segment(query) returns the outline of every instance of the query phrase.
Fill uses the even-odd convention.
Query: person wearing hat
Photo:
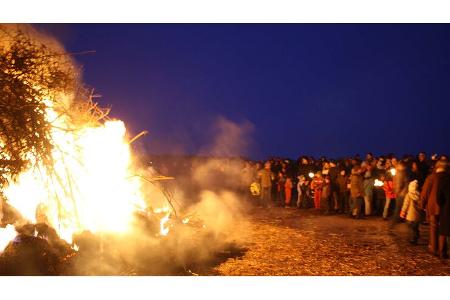
[[[408,188],[408,192],[405,197],[404,200],[400,215],[400,217],[406,219],[408,223],[411,230],[411,238],[410,243],[416,245],[418,241],[419,237],[419,225],[422,220],[422,211],[420,207],[419,201],[420,199],[420,195],[418,191],[418,180],[414,180],[409,183]]]

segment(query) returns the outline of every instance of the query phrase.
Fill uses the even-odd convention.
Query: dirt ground
[[[409,230],[406,224],[399,224],[390,230],[388,221],[384,221],[379,217],[371,217],[360,220],[355,220],[343,215],[322,215],[312,210],[300,210],[293,208],[273,208],[269,209],[255,208],[248,213],[248,217],[234,231],[244,250],[239,254],[227,259],[208,270],[202,271],[199,275],[361,275],[450,275],[450,262],[435,257],[427,253],[428,226],[421,226],[421,238],[418,245],[409,245]]]

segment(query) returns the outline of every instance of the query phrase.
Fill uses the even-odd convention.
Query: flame
[[[168,226],[166,226],[166,225],[169,220],[170,216],[170,211],[169,213],[165,213],[167,214],[160,220],[160,235],[165,236],[167,236],[170,230]]]
[[[54,125],[51,135],[55,145],[52,155],[54,172],[53,176],[44,172],[42,166],[38,165],[21,174],[16,182],[9,185],[4,191],[7,200],[13,207],[17,209],[26,220],[31,223],[42,222],[37,216],[38,207],[44,209],[45,221],[55,229],[61,238],[71,243],[73,234],[88,230],[94,233],[105,232],[124,233],[130,231],[134,211],[145,206],[141,191],[141,184],[131,169],[132,159],[129,144],[126,140],[126,128],[124,123],[119,120],[107,121],[103,124],[87,125],[78,130],[64,130],[64,128],[73,128],[71,121],[58,115],[53,108],[53,103],[49,102],[47,113],[48,120],[52,120]]]
[[[375,186],[380,187],[384,185],[383,181],[376,179],[375,178],[374,185]]]
[[[9,224],[4,228],[0,228],[0,253],[3,252],[3,251],[11,240],[12,240],[16,237],[17,233],[14,226]]]

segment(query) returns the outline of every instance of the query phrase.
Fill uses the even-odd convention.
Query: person
[[[277,183],[277,198],[276,200],[278,204],[278,206],[284,206],[285,200],[285,186],[286,178],[282,170],[278,172]]]
[[[311,183],[311,189],[315,190],[314,191],[314,208],[316,209],[320,209],[321,200],[322,196],[322,189],[323,181],[321,171],[317,172],[313,179]]]
[[[349,207],[349,201],[347,185],[348,181],[348,176],[346,176],[346,170],[342,169],[336,179],[336,184],[338,195],[338,200],[339,212],[342,213],[347,213],[350,211]]]
[[[333,208],[333,202],[331,198],[331,189],[330,176],[325,174],[322,185],[321,202],[321,210],[325,210],[325,214],[330,214]]]
[[[420,174],[421,172],[421,176],[425,181],[426,176],[429,174],[430,166],[427,160],[426,153],[422,151],[421,153],[420,151],[417,157],[417,163]],[[424,180],[423,182],[420,182],[419,180],[419,188],[423,186]]]
[[[447,250],[448,248],[447,241],[450,234],[450,173],[447,172],[442,180],[442,184],[438,191],[438,201],[440,209],[439,228],[439,254],[441,258],[446,259],[448,258]]]
[[[363,199],[364,192],[363,185],[363,179],[360,173],[360,167],[355,165],[352,169],[350,179],[350,191],[352,216],[355,218],[361,218],[361,207]]]
[[[291,202],[292,195],[292,191],[293,185],[292,180],[290,176],[287,176],[285,183],[284,190],[285,188],[285,206],[288,207],[290,206]]]
[[[339,201],[339,187],[337,183],[337,178],[339,174],[339,170],[337,166],[336,161],[332,160],[331,160],[329,164],[330,165],[329,172],[330,186],[330,190],[331,194],[330,194],[332,205],[332,209],[333,209],[335,213],[339,213],[341,209]]]
[[[394,215],[393,215],[391,227],[400,222],[401,221],[400,214],[401,209],[403,205],[404,198],[408,190],[408,186],[409,180],[406,168],[405,162],[401,161],[396,163],[395,174],[393,177],[393,184],[394,192],[396,196],[395,207]]]
[[[385,203],[383,211],[383,219],[386,220],[388,219],[390,205],[393,201],[395,204],[395,200],[396,196],[393,190],[393,182],[391,173],[388,171],[386,174],[381,177],[381,181],[383,181],[383,189],[385,193]]]
[[[447,172],[447,163],[444,161],[437,161],[433,173],[429,175],[426,179],[420,196],[421,206],[422,209],[426,210],[427,215],[430,225],[430,229],[428,248],[430,253],[436,256],[445,256],[444,252],[446,244],[446,238],[439,236],[440,218],[441,209],[438,198],[438,194],[441,189],[441,185],[445,182],[445,178],[448,176]]]
[[[373,196],[374,179],[373,172],[373,167],[371,164],[373,160],[373,159],[372,155],[368,152],[367,157],[368,160],[364,162],[362,166],[364,170],[363,177],[364,198],[365,210],[365,214],[366,216],[370,216],[372,214]]]
[[[268,161],[264,164],[264,168],[258,172],[258,177],[260,178],[261,194],[261,199],[263,206],[268,207],[271,205],[271,192],[272,186],[273,174],[271,171],[271,165],[270,161]]]
[[[307,199],[307,195],[308,183],[304,175],[301,175],[297,177],[299,178],[297,185],[297,207],[300,208],[307,208],[308,206]]]
[[[407,220],[409,224],[411,231],[411,238],[410,243],[416,245],[417,245],[419,237],[419,225],[422,219],[422,212],[420,206],[420,195],[418,191],[418,180],[414,180],[409,183],[408,188],[408,192],[405,197],[404,200],[400,215],[400,217]]]

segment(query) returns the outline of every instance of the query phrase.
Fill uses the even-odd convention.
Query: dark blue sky
[[[336,156],[352,155],[369,151],[379,154],[391,152],[398,154],[415,153],[421,150],[440,153],[450,153],[450,25],[271,24],[54,24],[38,26],[60,39],[70,52],[96,50],[96,54],[77,56],[77,61],[83,66],[85,82],[102,95],[101,105],[112,105],[112,116],[123,119],[134,133],[147,129],[151,134],[139,142],[153,153],[196,153],[211,142],[214,123],[220,116],[240,124],[249,121],[255,126],[252,133],[253,145],[247,150],[250,156],[257,158],[272,154],[295,157],[301,154]]]

